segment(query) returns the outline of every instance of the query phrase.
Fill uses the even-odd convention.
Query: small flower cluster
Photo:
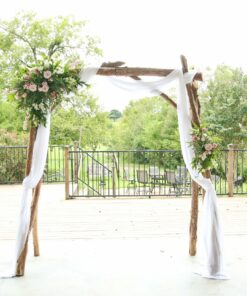
[[[18,102],[18,107],[26,112],[26,118],[22,127],[26,130],[28,121],[32,122],[33,126],[37,126],[40,124],[46,125],[46,114],[66,98],[66,94],[77,91],[78,86],[82,86],[85,83],[80,80],[79,74],[83,65],[78,61],[69,62],[62,65],[61,62],[49,60],[45,62],[43,61],[39,62],[35,67],[22,69],[15,88],[15,97]]]
[[[211,135],[207,128],[203,127],[199,127],[195,126],[192,131],[192,141],[190,144],[193,148],[195,154],[194,158],[192,162],[192,167],[197,169],[201,172],[206,172],[204,171],[209,170],[217,167],[217,161],[216,161],[219,151],[220,148],[218,142],[217,144],[218,139],[214,137],[214,139]]]

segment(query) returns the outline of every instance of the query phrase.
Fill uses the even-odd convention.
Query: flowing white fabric
[[[179,92],[177,105],[177,109],[179,128],[181,147],[184,160],[193,180],[195,180],[206,192],[203,205],[203,231],[205,255],[205,269],[202,273],[202,276],[215,279],[227,279],[224,268],[223,241],[223,237],[221,225],[219,219],[217,204],[217,196],[213,185],[210,179],[204,178],[197,170],[193,169],[191,164],[194,156],[194,152],[192,148],[189,144],[192,140],[191,135],[191,115],[189,101],[185,85],[191,81],[191,75],[189,74],[184,76],[180,70],[178,73],[179,77]]]
[[[49,137],[50,131],[50,112],[47,116],[47,120],[46,127],[41,124],[38,128],[33,150],[32,164],[30,173],[23,181],[23,186],[22,190],[20,210],[18,230],[17,233],[16,244],[14,252],[14,256],[13,265],[10,271],[0,276],[3,278],[13,277],[16,276],[16,271],[17,261],[24,247],[26,239],[28,234],[30,223],[30,218],[32,195],[32,190],[38,183],[42,177],[46,161],[47,154],[48,150]]]
[[[183,74],[181,70],[175,70],[165,77],[154,81],[132,80],[129,81],[118,77],[105,77],[104,80],[109,82],[116,87],[124,91],[131,92],[133,99],[138,97],[158,95],[171,87],[171,83],[177,83],[178,96],[177,103],[177,110],[181,147],[184,160],[193,180],[195,180],[206,192],[203,207],[203,231],[205,255],[205,266],[204,270],[201,274],[202,276],[215,279],[224,279],[228,278],[225,274],[224,268],[223,251],[223,237],[217,207],[217,198],[215,190],[211,180],[205,178],[196,170],[192,168],[192,160],[194,156],[194,152],[189,143],[192,141],[191,136],[192,131],[191,122],[191,114],[189,101],[186,89],[186,84],[191,82],[196,72],[192,72]]]

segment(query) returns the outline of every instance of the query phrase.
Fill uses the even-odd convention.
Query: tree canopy
[[[45,59],[62,59],[64,58],[73,60],[80,57],[88,60],[91,56],[99,55],[101,51],[98,46],[98,40],[88,35],[83,31],[85,28],[85,21],[78,21],[71,17],[63,17],[38,19],[35,13],[19,13],[11,20],[6,21],[0,20],[0,63],[1,67],[0,76],[0,90],[11,88],[18,72],[22,66],[30,67],[37,62],[40,58]]]
[[[236,69],[223,65],[217,67],[212,78],[208,81],[207,89],[202,93],[203,103],[203,116],[208,126],[221,140],[223,147],[227,148],[227,145],[231,143],[236,144],[240,147],[246,146],[247,142],[247,77],[241,69]]]
[[[131,101],[124,111],[122,116],[113,126],[113,130],[111,134],[111,146],[115,149],[178,149],[180,146],[179,142],[178,129],[176,110],[172,107],[160,97],[156,97],[152,98],[144,98],[137,101]]]

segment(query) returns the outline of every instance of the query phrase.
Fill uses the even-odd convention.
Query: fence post
[[[64,150],[64,159],[65,163],[64,168],[65,184],[65,200],[69,199],[69,146],[66,146]]]
[[[75,194],[79,194],[78,180],[79,166],[79,157],[78,153],[79,149],[79,143],[80,142],[76,141],[74,143],[74,153],[75,151],[74,156],[74,182],[76,186],[75,192],[77,193]]]
[[[233,197],[234,193],[234,169],[235,155],[235,151],[236,145],[232,144],[229,144],[228,147],[228,160],[227,175],[228,191],[228,195],[229,197]]]

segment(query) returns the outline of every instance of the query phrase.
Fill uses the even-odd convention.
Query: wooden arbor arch
[[[141,68],[125,67],[123,62],[117,62],[115,63],[103,63],[96,73],[97,75],[108,76],[122,76],[129,77],[135,80],[141,80],[140,76],[159,76],[163,77],[169,75],[174,69]],[[25,271],[25,266],[28,247],[28,242],[31,230],[33,234],[34,252],[34,256],[39,256],[39,247],[37,221],[38,203],[42,181],[42,178],[33,190],[33,195],[31,207],[31,216],[28,234],[22,252],[17,260],[16,275],[19,276],[23,276]],[[190,234],[189,253],[193,257],[196,253],[197,232],[198,210],[198,203],[199,185],[194,181],[192,181],[192,192],[191,213],[190,226],[189,230]],[[200,125],[200,104],[197,91],[198,89],[197,81],[202,81],[202,73],[196,73],[192,82],[187,84],[186,87],[189,99],[192,116],[192,124]],[[37,127],[31,127],[29,137],[28,153],[26,167],[26,175],[29,175],[31,169],[33,150],[35,140],[37,132]],[[177,104],[169,96],[164,93],[160,93],[161,98],[162,97],[175,108],[177,108]],[[181,60],[183,72],[184,73],[188,72],[188,65],[185,56],[180,56]],[[210,177],[209,172],[207,177]]]

